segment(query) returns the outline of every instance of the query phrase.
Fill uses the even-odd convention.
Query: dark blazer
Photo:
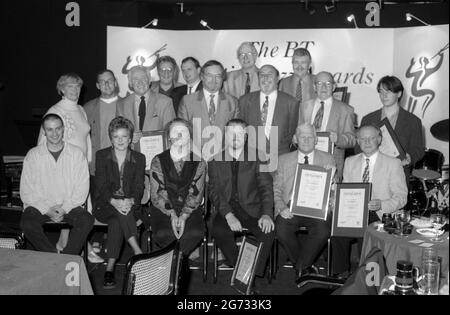
[[[272,175],[268,172],[260,172],[260,166],[263,162],[259,158],[260,154],[255,161],[250,161],[246,158],[239,162],[238,173],[238,197],[240,206],[252,217],[259,219],[263,215],[267,215],[273,218],[273,208],[274,204]],[[213,204],[222,216],[234,211],[229,203],[232,192],[232,159],[226,151],[223,151],[218,155],[208,164],[209,180],[209,195]],[[247,156],[246,150],[243,156]]]
[[[400,107],[396,125],[394,130],[402,147],[411,157],[411,166],[413,167],[415,163],[422,159],[424,155],[424,150],[425,148],[421,120],[416,116]],[[378,110],[368,114],[362,118],[361,125],[374,125],[379,126],[381,121],[382,109]],[[410,166],[405,166],[404,168],[406,176],[409,176],[409,170]],[[355,149],[356,154],[361,152],[361,148],[357,145]]]
[[[184,95],[187,95],[188,90],[188,86],[187,85],[183,85],[173,89],[171,96],[173,102],[174,110],[175,108],[175,113],[178,113],[178,109],[180,102]],[[201,80],[200,82],[197,86],[196,90],[191,92],[193,93],[202,89],[203,89],[203,86]]]
[[[98,151],[96,152],[95,193],[96,207],[102,207],[102,205],[109,204],[114,192],[120,188],[120,176],[118,164],[114,160],[112,146]],[[136,205],[140,205],[143,196],[144,186],[144,181],[146,161],[144,155],[136,151],[130,150],[130,159],[124,161],[123,190],[126,198],[134,198]]]
[[[6,183],[6,179],[3,157],[1,150],[0,153],[0,191],[2,187],[5,187]]]
[[[277,99],[275,105],[274,113],[272,122],[272,126],[278,126],[278,155],[289,152],[291,143],[296,130],[297,125],[299,118],[299,102],[293,97],[288,94],[281,91],[278,91]],[[260,92],[256,91],[243,95],[239,100],[240,118],[246,121],[250,125],[255,127],[262,126],[261,115]]]

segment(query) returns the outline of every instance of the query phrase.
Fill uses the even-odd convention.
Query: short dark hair
[[[399,98],[400,101],[403,95],[404,89],[401,80],[394,76],[383,76],[379,81],[377,85],[377,90],[379,94],[381,88],[383,88],[394,93],[402,92]]]
[[[104,69],[98,72],[97,71],[96,79],[97,83],[99,79],[99,76],[103,75],[105,73],[109,73],[114,77],[115,81],[116,79],[115,75],[112,70],[108,69]]]
[[[243,127],[244,129],[248,127],[248,123],[244,120],[239,118],[233,118],[226,123],[225,127],[227,127],[233,125],[239,125]]]
[[[171,63],[173,67],[173,83],[175,83],[178,81],[179,73],[179,68],[177,64],[175,59],[173,57],[166,55],[167,56],[163,56],[159,57],[156,61],[157,69],[159,72],[159,69],[162,63],[167,62],[167,63]]]
[[[46,121],[53,120],[59,120],[64,128],[64,122],[62,118],[58,115],[53,113],[49,113],[43,116],[41,123],[42,128],[44,128],[44,125]]]
[[[261,69],[264,67],[268,67],[272,68],[272,71],[273,69],[276,75],[278,79],[280,75],[280,74],[278,69],[274,66],[270,64],[266,64],[262,66],[261,66],[258,71],[258,78],[260,75]]]
[[[357,129],[355,133],[358,138],[358,136],[360,131],[364,128],[372,128],[377,131],[378,135],[378,136],[382,137],[382,133],[381,130],[378,125],[374,124],[366,124],[362,125]]]
[[[108,134],[111,141],[113,133],[119,129],[126,129],[130,132],[129,133],[131,140],[132,140],[134,132],[134,126],[132,122],[128,119],[122,116],[118,116],[113,119],[110,123],[108,129]]]
[[[226,73],[225,69],[221,63],[219,61],[215,60],[208,60],[201,68],[201,74],[203,74],[205,73],[205,69],[211,66],[218,66],[220,67],[222,71],[223,78],[224,82],[226,78]]]
[[[192,126],[190,122],[184,119],[180,118],[176,118],[174,119],[168,123],[165,129],[167,135],[167,139],[170,139],[170,131],[175,124],[180,123],[184,125],[189,131],[191,140],[193,137],[193,131]]]
[[[303,48],[298,48],[294,50],[293,55],[294,56],[300,56],[298,57],[304,56],[308,56],[310,60],[310,62],[312,58],[310,53],[307,49]]]
[[[198,60],[195,58],[191,56],[184,58],[181,63],[181,65],[184,64],[184,63],[189,61],[193,62],[196,68],[201,68],[201,66]]]

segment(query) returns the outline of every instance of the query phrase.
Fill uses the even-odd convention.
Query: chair
[[[24,240],[23,236],[17,233],[1,232],[0,235],[0,248],[13,249],[23,249],[24,247]]]
[[[175,241],[165,248],[151,253],[137,255],[132,257],[127,264],[126,270],[125,281],[123,292],[124,295],[163,295],[178,294],[178,288],[182,259],[182,254],[179,250],[179,241]]]

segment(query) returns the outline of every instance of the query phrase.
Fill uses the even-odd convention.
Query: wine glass
[[[395,215],[396,220],[398,223],[400,231],[400,235],[403,236],[405,236],[404,229],[405,225],[409,223],[411,219],[410,211],[402,210]]]
[[[437,213],[430,215],[430,222],[432,223],[434,231],[435,231],[435,237],[434,237],[429,240],[436,242],[441,242],[444,240],[439,239],[438,235],[439,231],[445,224],[445,216],[441,214]]]

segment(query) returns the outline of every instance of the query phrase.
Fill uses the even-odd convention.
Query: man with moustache
[[[282,79],[279,83],[279,90],[289,94],[297,99],[301,103],[309,100],[315,98],[314,81],[314,76],[310,72],[312,59],[310,54],[308,50],[304,48],[298,48],[294,50],[292,58],[292,63],[293,73],[292,75]]]
[[[175,114],[171,98],[160,93],[156,93],[150,89],[150,84],[151,78],[149,73],[144,66],[134,66],[129,70],[128,75],[129,86],[133,93],[117,103],[117,109],[116,116],[122,116],[130,120],[136,128],[133,137],[133,144],[139,142],[143,131],[148,131],[163,130],[171,120],[175,118]]]
[[[192,94],[202,89],[203,87],[202,82],[200,78],[201,67],[199,61],[193,57],[187,57],[182,60],[181,67],[182,74],[187,84],[179,87],[174,88],[172,93],[172,97],[174,108],[176,113],[178,113],[179,104],[183,96]]]
[[[243,96],[239,99],[240,117],[250,125],[256,128],[260,126],[264,129],[264,133],[267,144],[270,148],[270,142],[276,141],[278,148],[278,155],[289,152],[289,148],[298,123],[299,108],[299,104],[297,100],[288,94],[277,90],[277,84],[279,76],[278,70],[273,65],[263,65],[258,73],[260,91],[252,92]],[[263,138],[257,131],[258,147],[260,144],[259,139]],[[257,139],[249,139],[251,145],[256,147],[256,143],[252,143]],[[277,134],[273,132],[273,127],[277,127]],[[267,147],[259,147],[264,151]],[[270,137],[278,135],[275,138]]]
[[[344,162],[345,149],[354,147],[356,143],[354,127],[354,111],[352,107],[333,98],[332,93],[337,86],[331,73],[327,72],[319,72],[314,79],[314,84],[317,96],[313,99],[300,103],[299,124],[306,123],[314,125],[317,132],[330,132],[329,139],[335,145],[334,156],[337,166],[337,180],[341,181]]]
[[[82,151],[78,147],[63,141],[64,129],[62,118],[55,114],[48,114],[43,118],[42,125],[46,141],[29,151],[24,160],[20,183],[20,195],[24,205],[24,211],[21,218],[21,227],[27,239],[37,251],[57,252],[56,246],[51,244],[43,231],[43,224],[49,221],[58,222],[66,221],[72,227],[67,244],[62,253],[74,255],[78,255],[83,247],[87,237],[92,228],[94,219],[83,206],[87,198],[89,189],[89,173],[87,161]]]
[[[87,102],[84,106],[86,113],[88,122],[91,128],[92,155],[95,156],[96,152],[111,145],[108,132],[108,127],[113,118],[116,116],[117,104],[121,99],[118,95],[118,84],[114,73],[108,69],[100,71],[97,75],[96,87],[101,92],[100,96]],[[95,160],[94,158],[90,166],[90,174],[95,175]]]
[[[235,70],[227,73],[227,78],[224,84],[224,88],[225,92],[239,99],[242,95],[259,90],[258,73],[258,69],[255,64],[258,57],[257,51],[252,42],[244,42],[237,48],[237,56],[241,69]]]

